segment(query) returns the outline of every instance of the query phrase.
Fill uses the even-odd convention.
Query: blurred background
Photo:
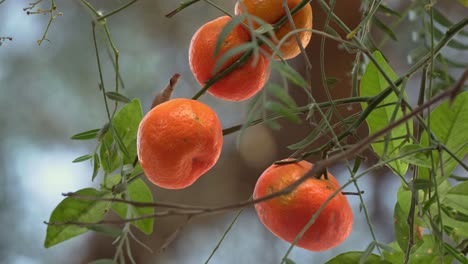
[[[37,46],[48,23],[48,15],[27,15],[23,8],[28,7],[29,1],[0,1],[0,37],[13,37],[12,41],[3,38],[0,48],[0,224],[0,263],[34,264],[39,263],[86,263],[95,259],[114,256],[112,239],[99,235],[88,233],[48,249],[43,248],[46,228],[42,221],[48,220],[53,209],[63,198],[61,193],[95,185],[90,180],[92,168],[87,162],[75,164],[70,161],[94,148],[95,142],[71,141],[70,136],[79,132],[101,127],[106,121],[102,96],[97,87],[98,75],[92,39],[91,16],[79,1],[57,1],[58,11],[63,13],[51,25],[46,41]],[[153,96],[166,85],[170,77],[177,72],[182,75],[173,97],[191,97],[200,88],[191,74],[188,64],[188,48],[192,34],[203,24],[221,15],[219,11],[202,1],[188,8],[169,20],[164,15],[178,6],[178,1],[138,1],[123,12],[107,20],[115,43],[120,52],[120,70],[125,86],[123,92],[127,97],[141,99],[145,112],[149,107]],[[222,155],[216,166],[192,186],[184,190],[169,191],[152,186],[155,200],[210,206],[232,203],[248,199],[261,172],[274,161],[292,155],[286,146],[296,142],[305,137],[311,129],[307,124],[295,125],[285,121],[282,130],[276,131],[261,125],[249,129],[241,140],[234,134],[226,137]],[[202,263],[207,258],[234,216],[234,212],[198,218],[185,225],[183,216],[155,220],[154,235],[148,236],[135,232],[156,253],[150,253],[137,244],[133,245],[134,255],[138,263]],[[247,208],[213,257],[211,263],[278,263],[289,245],[275,237],[262,226],[252,208]],[[400,181],[383,167],[359,181],[379,242],[386,243],[393,241],[393,208]],[[316,254],[296,247],[290,257],[298,263],[321,263],[342,252],[352,250],[365,250],[371,239],[368,226],[359,207],[359,198],[351,196],[350,200],[355,214],[355,222],[351,236],[337,248]],[[387,41],[382,50],[397,73],[402,75],[408,68],[407,53],[419,45],[414,37],[419,25],[417,17],[411,21],[404,17],[404,22],[395,29],[399,42]],[[327,73],[342,80],[331,91],[334,98],[348,97],[350,93],[349,73],[354,57],[327,40],[325,55]],[[222,101],[205,94],[201,100],[211,106],[219,115],[224,128],[244,122],[249,102],[235,103]],[[321,83],[319,67],[320,38],[314,35],[307,51],[313,65],[312,74],[316,101],[326,101]],[[335,12],[353,29],[360,21],[360,1],[338,1]],[[454,22],[463,17],[463,8],[455,1],[440,1],[439,9]],[[90,1],[99,11],[106,13],[127,2],[126,1]],[[111,86],[113,80],[112,65],[105,53],[101,53],[106,83]],[[321,30],[326,16],[313,0],[314,27]],[[349,174],[343,164],[338,164],[329,170],[342,182],[348,180]],[[407,84],[410,101],[415,102],[419,79],[415,77]],[[386,1],[387,5],[397,10],[403,10],[412,1]],[[157,251],[182,224],[180,234],[161,252]],[[290,62],[304,75],[304,59],[300,56]],[[301,90],[292,88],[291,92],[301,106],[304,96]],[[233,10],[235,0],[215,1],[228,10]],[[340,110],[345,116],[360,110],[358,106]],[[368,151],[366,167],[377,160]],[[467,55],[448,50],[463,61],[468,60]],[[101,44],[105,42],[103,32],[98,32],[98,40]],[[44,0],[40,7],[47,10],[51,2]],[[368,130],[364,126],[358,133],[364,137]],[[375,39],[382,39],[382,33],[373,32]],[[394,21],[390,18],[381,17],[385,21]]]

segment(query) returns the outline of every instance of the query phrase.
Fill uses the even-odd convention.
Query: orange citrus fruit
[[[283,0],[240,0],[236,3],[235,10],[235,14],[237,15],[245,13],[255,16],[272,25],[279,21],[283,17],[287,15],[282,5]],[[294,23],[296,29],[305,29],[309,31],[300,31],[298,34],[300,40],[303,47],[307,46],[311,38],[312,21],[313,17],[311,4],[309,3],[292,16]],[[284,59],[290,59],[295,57],[300,54],[301,51],[294,35],[290,35],[279,48],[281,54]],[[272,39],[273,43],[277,44],[293,29],[287,20],[275,33],[277,39]],[[300,0],[288,0],[287,3],[290,10],[291,10],[302,1]],[[271,54],[272,52],[270,49],[264,46],[266,51]],[[259,24],[253,22],[254,28],[258,28]]]
[[[137,147],[139,162],[148,179],[157,186],[170,189],[181,189],[189,186],[214,165],[219,158],[223,142],[222,128],[216,113],[207,105],[195,100],[179,98],[171,100],[158,105],[145,115],[139,126],[137,137]]]
[[[250,41],[250,36],[247,30],[238,24],[226,37],[222,42],[219,52],[215,57],[215,49],[218,38],[224,27],[232,19],[227,16],[222,16],[201,26],[192,38],[189,49],[189,62],[192,72],[200,85],[204,86],[207,81],[215,75],[214,70],[217,61],[224,54],[231,49]],[[250,57],[244,65],[234,70],[211,86],[208,90],[209,93],[216,97],[227,100],[234,101],[246,100],[256,94],[263,87],[269,76],[269,60],[260,54],[255,65],[253,56]],[[220,72],[240,58],[243,54],[236,54],[226,61],[222,66]]]
[[[332,175],[328,173],[328,179],[319,179],[311,177],[290,193],[276,198],[255,204],[255,208],[261,222],[276,236],[291,243],[321,206],[340,185]],[[346,239],[351,232],[353,220],[352,211],[347,199],[343,194],[339,193],[325,206],[315,221],[298,242],[297,246],[313,251],[323,251],[335,247]],[[253,195],[255,199],[280,191],[296,181],[311,169],[313,165],[305,160],[296,163],[281,165],[273,165],[266,169],[257,181]]]

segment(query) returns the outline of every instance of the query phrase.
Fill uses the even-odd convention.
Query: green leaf
[[[153,196],[151,191],[144,181],[140,179],[138,179],[128,185],[127,194],[127,199],[138,202],[153,202]],[[132,226],[133,225],[145,233],[149,235],[153,232],[153,228],[154,218],[149,218],[147,219],[132,222]],[[132,211],[130,215],[131,218],[147,215],[154,214],[154,208],[150,207],[131,207]],[[129,205],[122,203],[112,203],[112,210],[117,213],[120,217],[125,218],[130,218],[127,216],[127,212]]]
[[[372,19],[372,21],[374,24],[376,26],[382,31],[386,34],[392,39],[395,41],[397,41],[397,38],[394,32],[383,22],[381,20],[374,16]]]
[[[130,155],[125,144],[119,134],[119,133],[114,130],[113,129],[113,134],[114,138],[118,145],[121,152],[126,156],[124,157],[130,158]]]
[[[307,88],[307,83],[299,73],[290,66],[287,64],[275,61],[271,63],[271,67],[279,72],[280,74],[288,79],[295,84],[303,88]]]
[[[94,156],[93,163],[93,167],[92,180],[93,182],[96,177],[99,171],[100,165],[99,157],[97,153],[95,153]]]
[[[91,130],[79,133],[72,136],[71,139],[76,140],[87,140],[96,138],[97,135],[100,130],[101,129],[94,129],[92,130]]]
[[[447,65],[448,66],[456,68],[460,68],[464,69],[464,68],[468,67],[468,63],[463,63],[456,61],[450,59],[445,57],[440,54],[436,57],[439,62],[440,62]]]
[[[333,77],[328,77],[326,80],[326,82],[329,87],[330,88],[331,88],[337,84],[340,80],[340,79]]]
[[[468,264],[468,259],[460,252],[447,243],[445,241],[444,243],[444,247],[446,251],[461,263],[464,264]]]
[[[451,39],[448,43],[447,46],[451,47],[458,50],[466,50],[468,49],[468,45],[462,42],[455,39]],[[445,33],[444,33],[436,27],[433,28],[434,36],[437,39],[442,39],[445,35]]]
[[[413,249],[410,255],[409,264],[434,264],[438,263],[449,264],[453,262],[453,258],[447,255],[443,256],[443,262],[441,262],[441,254],[439,250],[438,242],[434,241],[434,237],[431,235],[424,235],[422,240],[423,242],[418,249]],[[398,246],[399,245],[395,242],[388,245],[394,249],[394,252],[384,251],[383,254],[386,260],[392,263],[404,263],[405,251],[407,250],[402,251]]]
[[[409,233],[409,227],[407,221],[408,213],[407,213],[403,210],[398,202],[395,204],[394,213],[394,224],[396,240],[397,240],[398,244],[403,251],[406,251],[408,245]],[[422,241],[420,237],[419,238],[416,231],[416,227],[415,226],[414,239],[415,245],[413,250],[419,247],[422,243]]]
[[[97,225],[93,226],[89,226],[88,229],[94,231],[111,237],[116,238],[122,234],[122,229],[110,226],[100,225]]]
[[[214,75],[224,68],[224,67],[223,67],[226,62],[234,57],[238,54],[242,54],[249,51],[253,50],[254,46],[256,45],[252,42],[247,42],[234,47],[228,50],[218,59],[217,60],[213,69],[212,74]],[[225,67],[226,67],[230,65],[226,65]]]
[[[136,156],[136,137],[139,124],[143,116],[140,101],[135,98],[132,102],[127,104],[118,111],[112,120],[113,129],[112,133],[105,133],[102,140],[102,144],[100,150],[100,159],[103,170],[107,173],[114,171],[122,165],[120,161],[121,154],[123,154],[123,164],[131,164]],[[119,148],[112,148],[113,142],[119,146]]]
[[[360,82],[360,96],[374,96],[389,86],[388,82],[387,82],[374,64],[370,61]],[[372,134],[386,127],[390,123],[395,107],[394,105],[387,106],[374,109],[369,115],[366,120],[369,127],[369,133]],[[377,51],[372,54],[376,60],[390,78],[394,82],[398,77],[387,63],[380,52]],[[399,154],[399,149],[402,145],[405,139],[399,139],[388,142],[387,154],[389,158],[393,158]],[[408,165],[406,162],[399,160],[395,160],[387,164],[400,175],[404,175],[408,169]],[[390,132],[390,138],[396,138],[403,137],[407,135],[405,124],[397,127]],[[385,160],[386,157],[381,157],[384,151],[385,145],[384,141],[377,143],[373,143],[372,147],[376,154]],[[398,98],[393,92],[381,102],[381,105],[397,102]],[[404,116],[400,108],[395,117],[396,121]],[[408,123],[410,134],[412,130],[412,124],[411,122]],[[363,108],[367,107],[367,103],[362,103]],[[405,98],[406,96],[405,92],[403,92]],[[385,137],[380,138],[384,139]]]
[[[441,208],[444,213],[449,217],[457,221],[468,222],[468,215],[461,212],[448,205],[444,204],[441,204]]]
[[[127,103],[131,102],[131,100],[123,95],[119,93],[110,91],[105,93],[107,94],[106,95],[109,99],[120,102]]]
[[[432,167],[432,165],[429,154],[431,150],[427,150],[427,147],[415,144],[409,144],[411,145],[406,145],[401,148],[400,151],[400,155],[409,154],[407,153],[412,153],[414,154],[405,155],[405,156],[401,158],[401,160],[407,163],[423,167],[430,168]]]
[[[368,259],[375,247],[375,243],[373,242],[371,242],[366,249],[362,254],[359,260],[359,264],[365,264]]]
[[[441,25],[447,28],[450,28],[454,23],[451,21],[444,15],[435,8],[434,7],[432,8],[434,20],[440,24]],[[466,31],[460,31],[460,33],[459,34],[463,36],[468,36],[468,32]],[[467,2],[468,4],[468,1]]]
[[[103,219],[106,211],[107,202],[88,200],[82,200],[68,197],[61,201],[53,211],[49,220],[49,223],[59,223],[71,221],[91,223],[99,221]],[[88,228],[75,225],[48,225],[44,246],[47,248],[84,233],[88,231]],[[106,191],[101,191],[91,188],[86,188],[76,192],[77,195],[84,196],[92,196],[98,198],[103,198],[110,197],[110,193]]]
[[[297,108],[297,105],[295,101],[294,100],[284,88],[276,84],[269,84],[267,88],[267,89],[272,95],[278,99],[288,107],[291,108]]]
[[[451,105],[447,100],[435,108],[430,114],[430,128],[432,132],[441,144],[442,144],[459,159],[462,160],[468,152],[468,114],[468,92],[465,92],[458,94]],[[442,150],[441,158],[443,162],[443,179],[440,167],[439,154],[437,153],[434,154],[435,171],[440,178],[436,181],[441,182],[449,177],[458,164],[456,160],[446,151]],[[421,138],[421,145],[429,146],[428,132],[424,131]],[[421,178],[428,179],[429,177],[429,171],[426,169],[421,169],[420,174]]]
[[[380,4],[378,8],[378,11],[382,12],[388,15],[392,15],[397,17],[401,17],[401,16],[399,12],[394,10],[383,4]]]
[[[293,150],[302,149],[307,146],[311,144],[313,142],[319,137],[320,133],[319,134],[320,130],[318,129],[314,129],[313,131],[308,134],[305,138],[298,142],[290,145],[286,148]]]
[[[101,141],[108,131],[109,129],[109,123],[106,123],[99,131],[97,134],[97,137],[98,141]]]
[[[291,121],[295,123],[301,123],[301,119],[297,116],[297,113],[296,113],[282,104],[277,102],[270,101],[266,103],[265,108],[285,117]]]
[[[415,190],[426,190],[430,188],[432,184],[431,185],[431,181],[424,179],[417,179],[412,182],[412,185]]]
[[[346,252],[338,255],[327,261],[325,264],[358,264],[364,252],[350,251],[351,252]],[[374,254],[370,254],[364,264],[390,264],[390,262],[380,259],[380,257],[379,256]]]
[[[93,155],[88,154],[86,155],[85,155],[78,157],[71,162],[76,163],[77,163],[85,161],[90,159],[93,158]]]
[[[288,258],[287,257],[284,261],[285,264],[296,264],[294,261]]]
[[[453,187],[446,193],[442,202],[442,206],[443,224],[453,228],[452,233],[456,235],[461,236],[468,237],[468,224],[467,220],[468,210],[468,182],[463,182]]]
[[[227,37],[233,30],[233,29],[241,23],[245,16],[245,15],[240,14],[242,15],[232,17],[230,21],[224,26],[218,37],[215,47],[213,56],[217,56],[219,53],[221,49],[222,45]]]
[[[271,119],[267,119],[265,122],[266,125],[270,128],[274,130],[279,130],[281,129],[281,125],[276,121]]]

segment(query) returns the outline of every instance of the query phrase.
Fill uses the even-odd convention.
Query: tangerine
[[[286,13],[282,5],[283,0],[239,0],[235,6],[235,14],[238,15],[246,12],[251,15],[255,16],[270,24],[274,24],[286,15]],[[294,23],[296,29],[306,29],[297,33],[303,47],[306,47],[310,41],[312,33],[311,31],[313,22],[312,23],[313,16],[311,4],[309,3],[292,16]],[[283,59],[290,59],[295,57],[300,54],[301,50],[294,35],[290,35],[279,48],[279,50]],[[293,29],[288,21],[275,31],[276,38],[272,39],[273,44],[278,44],[287,34],[293,30]],[[297,6],[302,0],[288,0],[287,3],[290,10]],[[272,53],[271,49],[263,45],[263,47],[268,53]],[[254,22],[253,25],[255,29],[259,27],[259,24]]]
[[[179,98],[167,101],[154,107],[151,111],[147,113],[140,123],[137,135],[137,147],[139,162],[148,179],[157,186],[170,189],[179,189],[187,187],[192,184],[215,164],[219,158],[223,142],[222,128],[216,113],[207,105],[195,100]]]
[[[250,41],[250,35],[247,30],[240,25],[235,26],[222,42],[219,52],[215,57],[215,50],[219,35],[231,18],[227,16],[222,16],[201,26],[197,31],[192,38],[189,49],[189,61],[190,67],[197,81],[203,86],[215,74],[213,71],[218,60],[224,54],[231,49]],[[259,55],[255,65],[253,56],[251,56],[244,65],[232,71],[214,84],[207,91],[214,96],[225,100],[236,101],[240,101],[245,100],[251,97],[261,90],[269,76],[269,60],[259,53]],[[220,72],[240,58],[243,54],[236,54],[228,59],[220,69]]]
[[[328,179],[309,178],[294,190],[288,194],[255,204],[256,211],[261,222],[276,236],[291,243],[321,206],[340,185],[329,172]],[[313,251],[323,251],[335,247],[346,239],[351,232],[353,220],[352,211],[347,199],[343,194],[339,193],[332,199],[328,203],[320,213],[313,224],[304,234],[298,242],[297,246]],[[284,189],[300,178],[312,168],[313,164],[306,161],[282,165],[273,165],[265,170],[256,183],[253,196],[256,199]]]

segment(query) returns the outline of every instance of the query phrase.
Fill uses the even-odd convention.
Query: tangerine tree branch
[[[168,18],[170,18],[177,14],[179,12],[193,4],[194,4],[200,1],[201,0],[190,0],[192,1],[182,2],[179,7],[176,8],[176,9],[165,15]]]
[[[211,86],[224,77],[234,70],[244,65],[250,57],[252,55],[253,51],[251,50],[249,51],[244,53],[240,58],[218,73],[213,77],[208,80],[202,88],[202,89],[197,92],[191,99],[196,100],[206,92]]]
[[[96,222],[80,222],[76,221],[56,222],[48,222],[44,221],[45,224],[58,226],[63,225],[92,226],[106,224],[121,224],[152,218],[159,218],[182,215],[195,217],[210,214],[215,214],[233,210],[247,207],[257,203],[263,202],[289,193],[301,184],[296,185],[294,183],[289,186],[281,190],[255,200],[250,199],[246,201],[229,205],[217,207],[206,207],[198,209],[175,209],[157,212],[153,214],[140,216],[140,217],[131,218],[116,220],[104,220]],[[337,194],[352,183],[365,175],[371,171],[382,166],[387,163],[413,154],[423,152],[434,149],[434,147],[428,147],[426,148],[418,149],[407,152],[399,156],[377,164],[367,169],[344,184],[338,189],[332,195],[324,204],[324,206]],[[310,178],[309,174],[313,172],[311,171],[302,177],[305,179]],[[302,179],[301,177],[298,181]]]
[[[427,108],[444,99],[454,97],[458,91],[457,87],[447,90],[432,98],[395,122],[393,122],[383,129],[363,139],[359,143],[348,149],[319,162],[309,171],[304,175],[293,183],[283,189],[265,196],[252,200],[248,200],[240,203],[217,207],[197,209],[173,209],[139,217],[119,220],[104,220],[93,223],[86,223],[73,221],[61,222],[44,222],[49,225],[73,225],[86,226],[100,224],[117,224],[141,220],[151,218],[165,217],[175,215],[189,215],[196,216],[208,214],[219,213],[248,206],[254,204],[263,202],[288,194],[294,190],[309,178],[314,176],[320,174],[322,170],[331,166],[341,161],[352,158],[359,154],[373,142],[386,134],[393,129],[403,124]],[[308,224],[303,231],[306,231],[308,226],[312,225],[320,212],[329,201],[346,187],[367,173],[369,169],[349,180],[334,192],[319,209]],[[423,149],[419,149],[385,161],[378,164],[380,166],[387,163],[402,157],[430,149],[434,149],[434,147],[428,147]],[[302,231],[296,238],[295,243],[303,235]]]
[[[132,0],[126,4],[112,11],[105,15],[100,16],[97,20],[97,21],[101,21],[121,11],[125,9],[135,3],[138,0]]]
[[[317,107],[322,108],[330,107],[333,104],[338,105],[342,105],[356,103],[369,102],[373,100],[373,97],[355,97],[351,98],[338,99],[333,101],[329,101],[315,104]],[[283,115],[273,114],[264,119],[262,118],[251,121],[247,126],[248,127],[256,125],[264,122],[269,119],[281,118],[284,117]],[[228,135],[238,131],[243,127],[243,124],[239,124],[225,129],[223,129],[223,135]],[[300,113],[304,114],[308,112],[310,108],[310,105],[306,105],[295,109],[294,113]]]

